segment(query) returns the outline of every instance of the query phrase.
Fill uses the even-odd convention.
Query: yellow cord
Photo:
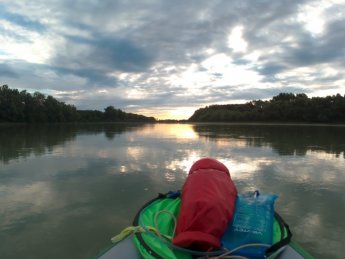
[[[158,236],[162,239],[163,237],[158,228],[158,217],[161,213],[165,213],[169,215],[170,215],[174,222],[174,227],[173,231],[172,236],[165,235],[163,236],[171,241],[173,238],[174,237],[177,223],[176,222],[176,218],[172,212],[167,210],[161,210],[156,213],[154,219],[154,226],[157,231]]]

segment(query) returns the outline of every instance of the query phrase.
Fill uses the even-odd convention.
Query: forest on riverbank
[[[104,109],[104,112],[96,110],[77,110],[75,106],[61,102],[50,96],[46,96],[39,92],[31,94],[24,90],[19,92],[17,89],[10,89],[7,84],[0,87],[0,122],[17,123],[45,123],[68,122],[127,122],[131,121],[136,122],[154,122],[156,118],[131,113],[127,113],[110,105]]]
[[[212,105],[196,110],[192,116],[187,120],[191,122],[267,122],[300,123],[345,123],[345,96],[341,96],[340,94],[324,97],[315,97],[309,98],[306,94],[280,93],[280,94],[267,101],[255,100],[242,104]]]
[[[266,101],[260,100],[255,100],[242,104],[211,105],[196,110],[192,116],[187,120],[181,121],[172,120],[158,121],[153,117],[148,117],[138,114],[128,113],[110,106],[106,107],[104,111],[94,110],[77,110],[75,106],[56,100],[54,97],[45,95],[39,92],[31,94],[24,90],[10,89],[6,84],[0,87],[0,122],[19,123],[35,123],[78,122],[270,122],[293,123],[345,123],[345,96],[339,94],[325,97],[314,97],[310,98],[305,94],[281,93],[271,99]]]

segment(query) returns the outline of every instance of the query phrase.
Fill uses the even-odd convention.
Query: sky
[[[0,85],[7,84],[11,88],[32,92],[39,91],[82,109],[102,110],[111,105],[122,110],[163,119],[188,119],[196,109],[213,104],[242,103],[256,99],[267,100],[282,92],[305,93],[310,97],[345,94],[345,0],[222,0],[161,0],[73,0],[0,0]]]

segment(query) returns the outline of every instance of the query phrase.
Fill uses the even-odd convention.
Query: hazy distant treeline
[[[308,98],[307,94],[280,93],[280,94],[267,101],[257,100],[251,101],[244,104],[212,105],[196,110],[194,114],[189,118],[189,121],[196,122],[286,122],[321,123],[345,123],[345,97],[338,94],[333,96]]]
[[[16,89],[11,89],[6,85],[0,86],[0,122],[15,122],[19,123],[23,122],[28,123],[42,123],[46,122],[50,123],[57,122],[101,122],[132,121],[141,121],[152,122],[156,120],[152,117],[147,117],[142,115],[127,113],[119,109],[116,109],[112,106],[105,108],[104,112],[95,110],[77,110],[75,106],[58,101],[51,96],[46,96],[38,92],[31,94],[25,91],[26,90],[20,92]]]

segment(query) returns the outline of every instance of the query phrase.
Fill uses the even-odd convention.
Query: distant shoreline
[[[0,126],[12,126],[19,125],[17,126],[32,125],[77,125],[94,124],[92,125],[99,124],[157,124],[182,124],[205,125],[232,125],[265,126],[320,126],[320,127],[324,126],[345,127],[345,124],[339,123],[311,123],[289,122],[193,122],[183,120],[185,121],[175,121],[177,122],[169,121],[157,121],[153,122],[137,121],[125,121],[111,122],[107,121],[101,122],[56,122],[28,123],[20,122],[22,123],[16,122],[0,122]]]
[[[258,125],[277,126],[336,126],[345,127],[345,124],[341,123],[314,123],[288,122],[196,122],[186,121],[184,122],[177,122],[175,123],[188,124],[198,124],[217,125]],[[165,123],[163,122],[154,122],[157,123]]]
[[[74,122],[36,122],[32,123],[28,122],[0,122],[0,125],[4,126],[7,125],[73,125],[92,124],[153,124],[158,122],[139,121],[106,121],[102,122],[98,121],[92,122],[91,120],[90,122],[86,121],[76,121]]]

